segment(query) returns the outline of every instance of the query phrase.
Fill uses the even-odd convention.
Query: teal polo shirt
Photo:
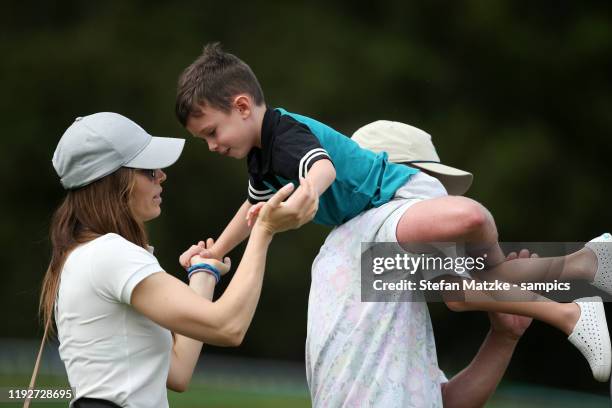
[[[389,162],[387,152],[376,153],[362,148],[348,137],[328,126],[311,118],[289,112],[281,108],[266,110],[262,124],[261,139],[261,148],[253,148],[249,153],[247,159],[249,177],[248,200],[253,204],[267,200],[280,188],[291,181],[299,187],[299,177],[305,177],[313,164],[319,160],[330,160],[336,169],[336,179],[320,197],[318,210],[313,221],[318,224],[337,226],[351,219],[366,210],[383,205],[392,199],[395,192],[420,170],[408,166]]]

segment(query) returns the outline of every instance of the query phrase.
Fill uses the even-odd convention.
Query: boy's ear
[[[245,119],[249,117],[251,113],[252,106],[252,102],[250,97],[245,94],[238,94],[234,99],[233,105],[238,111],[243,119]]]

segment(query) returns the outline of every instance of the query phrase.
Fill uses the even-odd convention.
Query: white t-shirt
[[[438,367],[433,330],[427,306],[420,292],[413,292],[417,297],[410,302],[361,302],[361,242],[396,242],[396,226],[401,216],[409,206],[423,199],[446,195],[445,188],[435,179],[421,172],[412,177],[396,194],[396,198],[381,207],[370,209],[333,230],[327,238],[312,266],[312,280],[308,306],[308,325],[306,347],[306,369],[313,407],[388,408],[429,408],[442,407],[441,383],[448,381]]]
[[[152,274],[163,271],[155,257],[150,252],[111,232],[76,248],[69,254],[63,267],[56,306],[56,321],[58,332],[60,355],[65,365],[71,387],[75,388],[75,399],[82,397],[106,399],[124,407],[135,408],[168,407],[166,387],[172,344],[171,333],[136,311],[130,304],[132,290],[141,281]]]

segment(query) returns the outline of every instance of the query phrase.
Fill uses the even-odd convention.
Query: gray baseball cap
[[[123,167],[143,169],[159,169],[167,167],[178,161],[186,140],[178,138],[156,137],[152,136],[136,123],[119,114],[110,112],[101,112],[90,115],[76,118],[74,122],[64,133],[57,146],[53,156],[52,162],[62,184],[65,189],[72,189],[84,186],[104,177]]]

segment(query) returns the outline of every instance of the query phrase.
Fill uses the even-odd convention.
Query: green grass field
[[[187,392],[183,393],[168,392],[170,406],[176,408],[306,408],[311,406],[307,390],[283,389],[271,390],[267,387],[259,387],[254,381],[247,384],[229,383],[225,386],[203,384],[196,379]],[[490,408],[540,408],[544,406],[549,406],[557,408],[599,408],[610,407],[610,399],[604,396],[568,391],[557,389],[524,385],[503,384],[492,399],[486,406]],[[8,387],[24,387],[29,380],[22,376],[0,376],[0,385],[4,390]],[[68,386],[63,378],[46,376],[39,379],[38,388],[63,388]],[[32,402],[34,408],[38,406],[47,408],[66,407],[68,402]],[[0,408],[9,407],[22,407],[21,402],[0,402]]]
[[[265,408],[307,408],[311,406],[309,395],[295,396],[278,394],[274,395],[249,391],[245,391],[215,388],[198,385],[193,387],[187,392],[182,394],[171,392],[169,394],[170,407],[192,408],[201,407],[228,408],[242,407]]]
[[[235,385],[224,387],[204,385],[195,381],[186,393],[168,392],[169,403],[171,407],[186,408],[212,407],[217,408],[247,407],[260,408],[306,408],[311,406],[309,396],[305,390],[301,391],[289,390],[285,392],[280,390],[275,392],[265,391],[258,391],[252,386],[239,387]],[[37,382],[37,388],[56,389],[63,389],[68,388],[67,382],[60,377],[41,376]],[[0,376],[0,388],[4,389],[11,388],[27,388],[29,379],[23,376],[5,376]],[[32,407],[41,406],[47,408],[66,407],[68,402],[48,402],[32,402]],[[22,407],[22,402],[0,402],[0,407]]]

